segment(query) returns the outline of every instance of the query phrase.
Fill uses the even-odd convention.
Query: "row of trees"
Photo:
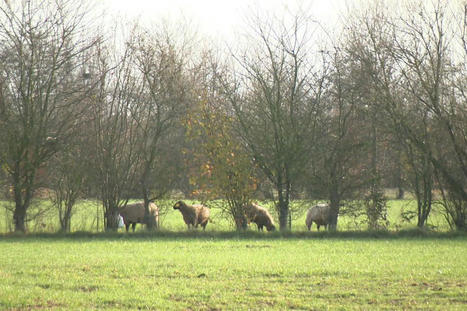
[[[259,15],[250,15],[249,28],[237,45],[224,54],[212,47],[206,48],[197,36],[182,35],[162,26],[150,29],[135,25],[121,42],[101,33],[91,36],[84,7],[76,1],[30,1],[11,5],[2,3],[0,30],[0,160],[5,188],[14,202],[13,217],[16,231],[26,231],[27,213],[37,187],[51,188],[54,205],[59,209],[62,230],[69,230],[74,203],[82,197],[95,197],[102,201],[106,230],[116,230],[118,209],[132,198],[143,198],[147,211],[149,203],[176,191],[201,200],[224,198],[226,203],[222,208],[240,230],[247,227],[244,204],[259,197],[274,200],[281,230],[288,229],[291,219],[290,201],[299,198],[326,199],[331,205],[331,227],[336,230],[338,215],[346,201],[359,199],[362,203],[358,210],[366,215],[370,228],[377,228],[385,222],[385,186],[413,192],[417,200],[418,226],[425,226],[437,191],[447,219],[453,228],[467,228],[467,105],[465,89],[467,82],[467,4],[431,3],[409,1],[398,11],[384,7],[384,2],[347,13],[343,29],[336,34],[327,33],[302,10],[297,14],[288,12],[281,18]]]

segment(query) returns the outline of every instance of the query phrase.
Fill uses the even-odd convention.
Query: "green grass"
[[[77,233],[68,235],[40,234],[0,236],[0,309],[14,310],[61,309],[186,310],[306,309],[322,310],[383,309],[465,310],[467,306],[467,235],[463,233],[425,233],[421,232],[391,233],[310,233],[300,232],[287,234],[221,232],[178,232],[162,231],[157,233],[111,234]]]
[[[209,224],[206,231],[187,231],[179,212],[171,208],[174,202],[168,200],[157,203],[165,213],[161,218],[162,230],[146,233],[139,224],[136,233],[102,233],[102,210],[98,202],[84,201],[79,204],[73,217],[71,234],[55,234],[59,227],[56,210],[49,210],[28,224],[29,234],[8,234],[11,230],[11,212],[3,209],[0,220],[0,239],[0,310],[90,310],[94,309],[153,310],[251,310],[326,309],[339,310],[364,309],[418,309],[463,310],[467,308],[467,233],[450,231],[440,212],[435,209],[429,220],[430,227],[437,230],[416,230],[416,219],[408,222],[401,218],[401,211],[415,210],[415,202],[411,200],[389,201],[389,231],[368,232],[362,218],[354,218],[344,215],[339,217],[338,232],[307,232],[305,225],[305,205],[295,218],[290,232],[258,233],[253,226],[246,232],[236,232],[229,221],[221,217],[219,209],[212,208],[213,223]],[[30,212],[48,209],[48,201],[39,201]]]

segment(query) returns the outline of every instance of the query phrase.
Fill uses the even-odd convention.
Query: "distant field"
[[[467,235],[455,234],[451,236],[421,237],[384,236],[376,238],[354,235],[312,234],[302,238],[292,235],[251,233],[225,235],[206,232],[159,234],[97,234],[0,236],[0,310],[87,310],[96,309],[151,310],[281,310],[298,309],[365,310],[382,309],[465,310],[467,306]]]
[[[71,223],[71,231],[74,232],[78,231],[103,232],[103,215],[101,203],[94,201],[81,201],[76,207]],[[416,225],[416,217],[407,223],[401,216],[401,211],[416,211],[416,202],[413,200],[390,200],[388,203],[388,210],[389,230],[413,229]],[[161,220],[161,227],[163,230],[174,231],[187,230],[179,211],[171,209],[176,200],[165,200],[157,202],[162,211]],[[32,222],[28,222],[28,228],[30,232],[56,232],[59,228],[58,214],[56,210],[50,209]],[[207,231],[229,231],[234,230],[234,225],[228,220],[221,216],[221,211],[213,205],[212,208],[212,216],[214,223],[207,224]],[[347,215],[340,215],[338,223],[338,230],[344,231],[367,230],[363,217],[353,218]],[[294,214],[292,225],[292,231],[306,231],[305,221],[306,215],[306,210],[310,205],[310,203],[302,204],[302,202],[292,202],[292,206],[300,205],[301,207],[298,212]],[[0,233],[10,232],[14,229],[12,222],[12,213],[4,208],[4,206],[10,206],[10,203],[0,201]],[[438,231],[447,231],[450,229],[446,221],[440,211],[435,207],[428,221],[429,226]],[[30,213],[32,215],[36,213],[38,209],[45,209],[50,206],[50,201],[44,200],[37,203],[35,207],[31,208]],[[272,215],[277,219],[276,215],[273,211],[273,207],[272,203],[264,203],[271,211]],[[137,225],[137,231],[143,230],[141,225]],[[252,225],[251,230],[257,230]],[[314,232],[317,227],[313,227]]]

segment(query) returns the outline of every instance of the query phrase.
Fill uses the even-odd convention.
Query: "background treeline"
[[[463,1],[421,1],[377,2],[351,10],[342,16],[342,29],[329,31],[315,22],[304,7],[279,17],[265,13],[249,14],[245,30],[234,47],[214,45],[191,31],[188,26],[176,25],[177,32],[164,23],[147,27],[137,23],[110,31],[91,23],[93,7],[76,0],[59,1],[13,1],[0,3],[0,154],[2,193],[11,212],[14,231],[26,231],[28,221],[42,211],[30,208],[38,197],[50,199],[58,212],[62,230],[69,231],[74,206],[80,199],[91,198],[100,200],[105,230],[116,230],[118,210],[131,199],[143,198],[147,210],[149,202],[175,196],[204,201],[218,199],[217,205],[239,230],[247,226],[243,205],[252,200],[270,200],[274,202],[280,229],[285,230],[290,226],[296,206],[290,201],[325,200],[331,205],[331,229],[337,229],[338,213],[365,214],[370,230],[386,226],[387,200],[384,189],[396,187],[400,199],[407,190],[414,196],[418,208],[413,213],[419,227],[425,227],[434,203],[438,204],[452,229],[466,230],[467,223],[467,4]]]

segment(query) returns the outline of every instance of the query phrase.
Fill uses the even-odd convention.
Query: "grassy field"
[[[314,309],[319,310],[384,309],[465,310],[467,306],[467,235],[460,233],[415,234],[321,233],[247,233],[223,232],[161,232],[126,234],[99,234],[83,233],[67,235],[44,234],[40,235],[0,235],[0,309],[17,310],[55,309],[60,310],[79,309],[83,310],[102,309],[145,310],[225,310]]]
[[[187,230],[179,212],[172,209],[174,201],[157,202],[162,209],[161,230],[149,233],[139,224],[136,233],[103,233],[102,209],[98,202],[84,201],[79,204],[73,217],[71,234],[55,234],[59,228],[57,213],[54,209],[47,210],[48,201],[39,201],[30,212],[45,211],[28,224],[29,235],[12,234],[11,211],[4,209],[0,221],[0,310],[227,310],[323,310],[382,309],[467,310],[467,233],[452,232],[439,210],[434,210],[428,222],[431,230],[424,231],[412,230],[416,227],[415,218],[408,222],[401,217],[401,211],[415,211],[415,202],[411,200],[389,200],[388,219],[389,231],[367,232],[363,217],[339,216],[338,232],[306,232],[304,207],[301,213],[295,214],[291,232],[257,232],[253,226],[246,232],[235,232],[233,225],[222,216],[219,209],[212,208],[213,223],[208,224],[206,232]]]

